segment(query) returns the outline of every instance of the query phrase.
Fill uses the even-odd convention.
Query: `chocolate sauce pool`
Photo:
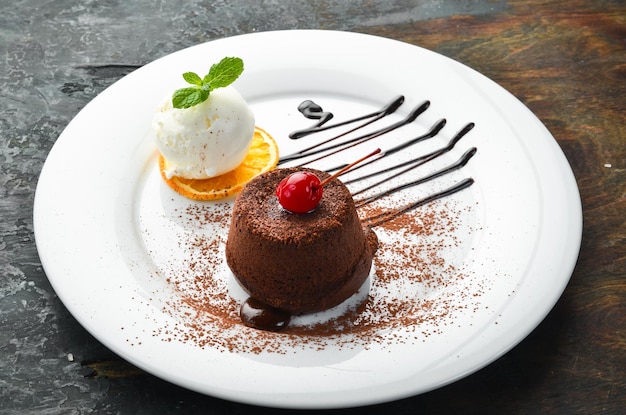
[[[404,103],[404,96],[398,96],[378,111],[333,124],[325,125],[335,116],[330,112],[325,112],[321,106],[310,100],[306,100],[298,106],[298,110],[308,119],[320,120],[311,127],[292,132],[289,137],[295,140],[316,133],[353,124],[360,123],[347,131],[279,159],[279,164],[319,154],[323,154],[307,162],[311,163],[346,150],[395,130],[414,121],[429,108],[430,102],[426,101],[412,110],[404,119],[372,132],[353,138],[340,141],[342,137],[380,120],[396,111]],[[468,123],[444,147],[408,161],[378,170],[371,169],[369,173],[345,182],[349,184],[396,170],[400,170],[388,177],[353,193],[353,197],[366,191],[382,185],[395,178],[405,174],[451,151],[460,140],[475,127],[474,123]],[[277,332],[287,327],[291,318],[290,313],[263,303],[253,298],[248,298],[240,307],[240,318],[245,325],[258,329]],[[475,181],[471,178],[467,178],[450,187],[401,207],[362,219],[363,225],[371,228],[382,224],[423,205],[454,194],[471,186]],[[402,185],[385,189],[369,197],[355,200],[357,209],[392,194],[448,174],[465,166],[478,150],[473,146],[457,161],[441,169]],[[446,120],[442,119],[435,123],[427,133],[408,140],[385,151],[379,157],[355,167],[352,171],[377,162],[384,157],[389,157],[418,143],[436,136],[446,124]],[[327,170],[330,173],[344,168],[347,163]]]
[[[240,309],[240,316],[242,321],[245,325],[250,327],[268,331],[279,331],[285,328],[288,324],[291,318],[290,313],[286,311],[267,305],[256,299],[249,297],[242,305]]]

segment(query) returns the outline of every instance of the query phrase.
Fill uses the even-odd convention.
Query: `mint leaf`
[[[193,72],[187,72],[183,74],[184,81],[185,80],[186,81],[190,84],[195,85],[202,86],[203,82],[201,77],[200,79],[200,76]]]
[[[226,87],[235,81],[243,71],[244,67],[243,62],[240,58],[232,57],[226,57],[216,64],[212,65],[208,73],[203,80],[203,83],[207,83],[211,85],[211,91],[220,87]]]
[[[191,107],[200,103],[206,100],[209,96],[209,92],[200,88],[196,87],[188,87],[175,91],[172,98],[172,104],[174,108],[185,109]]]
[[[182,75],[185,81],[194,86],[180,89],[174,92],[172,99],[172,104],[174,108],[185,109],[198,104],[208,99],[210,92],[218,88],[227,86],[234,82],[240,75],[243,71],[244,67],[243,62],[240,58],[234,57],[225,57],[218,63],[211,66],[208,74],[202,78],[194,72],[187,72]]]

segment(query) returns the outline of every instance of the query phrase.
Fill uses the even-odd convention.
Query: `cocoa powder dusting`
[[[180,341],[203,348],[213,348],[226,352],[269,353],[286,354],[300,349],[321,350],[328,347],[353,348],[387,347],[399,343],[423,341],[452,323],[460,313],[471,313],[480,308],[480,297],[484,288],[478,284],[464,284],[463,280],[467,277],[459,267],[459,261],[449,259],[463,247],[454,232],[471,212],[471,208],[459,209],[453,201],[437,201],[386,222],[374,229],[379,238],[379,247],[374,260],[375,273],[372,277],[369,295],[359,306],[330,321],[308,325],[291,325],[279,333],[257,330],[244,326],[239,316],[240,300],[233,299],[229,288],[233,283],[223,254],[229,227],[232,204],[226,203],[190,205],[180,218],[190,232],[181,233],[180,245],[187,254],[176,263],[169,264],[158,272],[174,290],[175,294],[163,307],[163,312],[173,317],[176,323],[156,330],[153,334],[164,341]],[[384,208],[374,204],[358,211],[361,217],[379,214]]]

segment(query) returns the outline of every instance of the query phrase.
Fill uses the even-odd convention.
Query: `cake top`
[[[326,184],[324,191],[324,195],[319,204],[312,212],[304,214],[294,214],[284,209],[279,203],[275,193],[276,186],[286,176],[297,171],[311,171],[322,179],[329,177],[327,173],[312,169],[300,168],[285,168],[270,171],[257,177],[248,183],[238,197],[233,215],[247,214],[244,219],[249,230],[253,233],[259,232],[270,236],[275,235],[276,239],[288,243],[295,243],[315,237],[316,232],[326,231],[330,228],[340,228],[343,222],[352,216],[356,217],[356,212],[353,200],[349,191],[341,181],[335,179]]]

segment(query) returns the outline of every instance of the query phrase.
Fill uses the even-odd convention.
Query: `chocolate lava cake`
[[[298,168],[286,168],[272,170],[257,177],[246,185],[235,201],[226,248],[227,263],[241,285],[253,299],[295,315],[311,313],[328,309],[341,303],[355,293],[368,277],[378,242],[372,229],[362,227],[350,192],[340,180],[334,179],[325,185],[323,196],[318,206],[310,213],[296,214],[286,211],[279,203],[276,196],[276,189],[280,181],[289,174],[299,171],[312,171],[322,180],[329,175],[317,170]]]

